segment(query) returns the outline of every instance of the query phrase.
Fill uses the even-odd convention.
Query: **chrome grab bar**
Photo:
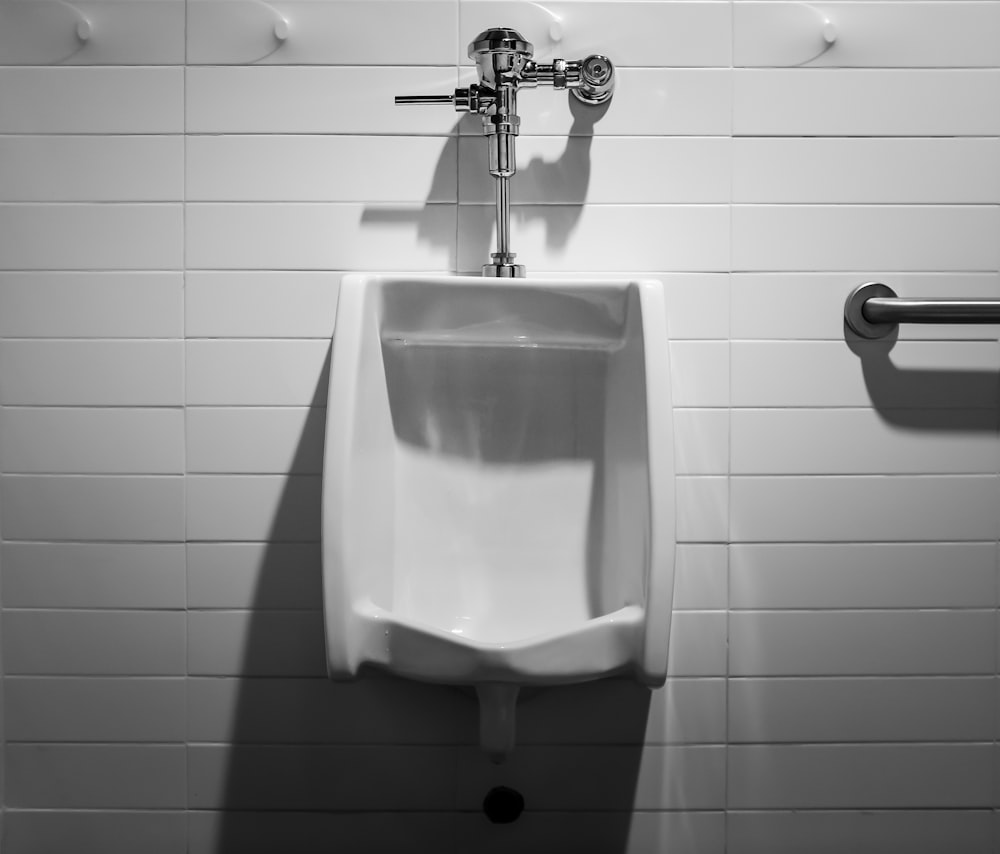
[[[845,322],[850,329],[863,338],[882,338],[895,332],[899,323],[922,323],[977,324],[1000,323],[1000,300],[980,299],[976,298],[954,299],[899,298],[893,289],[881,283],[869,282],[854,289],[847,299],[844,312]]]

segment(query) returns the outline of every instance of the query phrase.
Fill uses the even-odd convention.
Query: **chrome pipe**
[[[949,299],[901,298],[889,287],[881,283],[865,283],[854,290],[849,296],[845,305],[845,321],[850,329],[862,337],[871,339],[884,337],[896,331],[899,323],[950,324],[979,324],[1000,323],[1000,300],[972,298]]]
[[[491,262],[483,265],[482,272],[483,277],[500,278],[523,278],[525,274],[525,266],[513,263],[517,254],[510,251],[510,219],[509,176],[503,175],[495,175],[497,251],[491,254]]]
[[[510,227],[509,220],[510,212],[509,189],[509,178],[505,176],[499,176],[495,178],[496,185],[495,189],[496,193],[496,219],[497,253],[506,257],[509,253],[509,243]]]
[[[451,104],[455,103],[456,99],[455,95],[404,95],[402,96],[395,96],[394,101],[395,105],[436,105]]]

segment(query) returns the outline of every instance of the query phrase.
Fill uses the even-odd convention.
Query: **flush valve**
[[[512,28],[493,28],[480,33],[469,46],[468,56],[476,62],[479,82],[468,87],[456,89],[453,95],[428,95],[396,96],[395,104],[452,104],[456,111],[476,113],[482,116],[482,128],[488,142],[488,165],[496,187],[497,246],[491,262],[483,266],[483,275],[494,277],[524,277],[525,266],[512,263],[516,255],[509,250],[509,180],[516,172],[515,139],[519,133],[520,118],[517,112],[518,88],[550,85],[556,89],[567,89],[584,104],[597,105],[605,103],[612,97],[615,77],[613,63],[603,55],[592,55],[577,61],[554,59],[549,65],[533,62],[533,46]]]

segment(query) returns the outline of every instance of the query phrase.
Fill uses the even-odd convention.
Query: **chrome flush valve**
[[[497,222],[497,251],[491,255],[492,262],[483,266],[483,275],[493,277],[524,277],[525,266],[512,263],[516,255],[509,250],[509,179],[516,173],[515,138],[519,134],[520,118],[517,113],[517,88],[550,85],[557,89],[567,89],[583,103],[597,105],[611,99],[614,86],[614,66],[605,56],[593,55],[578,61],[555,59],[551,64],[537,64],[532,59],[534,47],[512,28],[493,28],[480,33],[469,46],[468,56],[476,62],[480,82],[467,88],[456,89],[453,95],[396,96],[395,104],[453,104],[456,111],[477,113],[482,116],[483,132],[488,142],[489,172],[495,177]]]

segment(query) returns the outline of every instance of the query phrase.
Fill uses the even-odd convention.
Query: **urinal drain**
[[[517,820],[523,811],[525,804],[524,797],[516,790],[502,786],[491,789],[486,795],[483,802],[483,812],[491,822],[501,824],[511,823]]]

